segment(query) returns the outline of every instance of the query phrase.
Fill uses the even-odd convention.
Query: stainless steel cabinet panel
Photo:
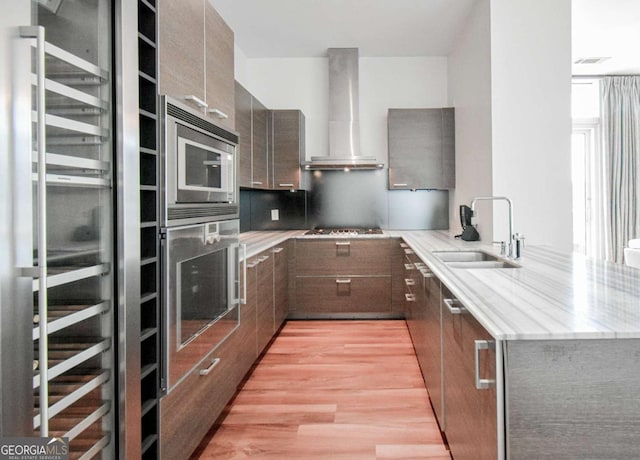
[[[389,109],[388,114],[389,185],[389,189],[441,189],[450,188],[455,185],[455,137],[454,108],[449,108],[439,109]]]

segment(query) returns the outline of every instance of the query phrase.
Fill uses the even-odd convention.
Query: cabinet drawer
[[[391,276],[386,276],[375,277],[296,277],[297,312],[340,313],[374,313],[383,312],[387,313],[391,311]]]
[[[390,243],[389,239],[364,240],[296,240],[296,273],[303,276],[308,275],[391,275],[391,254]]]
[[[240,379],[239,373],[235,367],[235,358],[234,354],[237,342],[234,332],[205,359],[201,365],[193,371],[168,394],[160,400],[161,423],[161,458],[174,459],[187,459],[198,445],[235,393]],[[200,375],[200,371],[210,365],[215,358],[221,360],[210,371],[208,375]]]

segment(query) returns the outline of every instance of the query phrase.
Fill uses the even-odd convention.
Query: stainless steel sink
[[[499,259],[497,257],[485,252],[481,251],[435,251],[432,253],[444,262],[468,262],[491,261],[496,261]]]
[[[433,254],[452,268],[469,269],[492,269],[515,268],[520,268],[519,265],[482,251],[434,251]]]

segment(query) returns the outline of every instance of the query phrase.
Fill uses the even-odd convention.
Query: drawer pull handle
[[[409,185],[406,183],[395,183],[394,182],[393,187],[405,187]]]
[[[293,188],[294,186],[294,184],[292,183],[279,183],[278,186],[281,187],[289,187]]]
[[[406,286],[411,286],[415,285],[415,280],[414,280],[410,278],[406,278],[405,281]]]
[[[407,302],[414,302],[416,301],[416,297],[415,294],[412,294],[406,293],[405,296]]]
[[[405,254],[410,255],[410,254],[414,254],[414,251],[413,250],[409,248],[405,248],[404,251]]]
[[[335,245],[338,246],[350,246],[350,242],[336,242]]]
[[[405,270],[414,270],[415,268],[414,264],[408,263],[406,263],[404,264]]]
[[[263,185],[263,182],[259,181],[251,181],[251,184],[254,185]]]
[[[408,245],[405,243],[401,242],[400,245],[400,247],[404,249],[404,248],[408,248]]]
[[[194,95],[186,95],[184,98],[185,100],[194,102],[199,108],[207,109],[208,105],[206,102],[199,98]]]
[[[351,284],[351,279],[336,279],[336,284]]]
[[[199,374],[201,376],[205,376],[209,374],[220,362],[220,358],[215,358],[210,364],[207,368],[199,370]]]
[[[421,269],[420,271],[424,279],[425,278],[433,278],[434,276],[434,275],[430,270],[426,269]]]
[[[448,309],[450,313],[454,315],[458,315],[462,314],[466,312],[466,309],[462,306],[460,304],[458,300],[456,299],[444,299],[444,302]]]
[[[277,254],[283,251],[285,249],[281,247],[279,247],[277,248],[272,249],[272,252]]]
[[[227,119],[230,117],[226,113],[216,108],[212,109],[209,109],[208,112],[209,113],[216,116],[217,118],[222,119]]]
[[[481,390],[490,388],[495,386],[495,379],[480,379],[480,358],[479,354],[480,350],[495,350],[495,341],[483,340],[474,340],[475,356],[475,379],[476,389]]]
[[[258,258],[260,263],[266,261],[271,256],[265,255],[263,256],[261,256]]]

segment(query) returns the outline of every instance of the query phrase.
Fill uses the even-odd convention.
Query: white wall
[[[491,76],[490,7],[489,0],[479,0],[475,5],[469,17],[466,27],[457,39],[453,50],[449,57],[449,104],[455,108],[456,138],[456,188],[450,194],[450,230],[455,234],[460,232],[458,207],[462,204],[469,205],[473,197],[492,194],[493,189],[492,172],[492,146],[491,103]],[[493,229],[492,206],[481,202],[477,208],[479,217],[478,230],[483,240],[493,241]]]
[[[388,108],[441,107],[447,105],[447,59],[443,57],[401,58],[371,58],[361,57],[359,65],[361,150],[364,155],[374,156],[380,161],[387,163],[387,132],[386,117]],[[248,83],[244,86],[269,108],[276,109],[300,108],[304,113],[306,120],[306,157],[323,156],[328,154],[328,63],[326,58],[283,58],[279,59],[247,59]]]
[[[571,0],[491,0],[491,84],[493,167],[493,195],[507,195],[513,200],[515,209],[515,230],[524,234],[528,243],[549,245],[565,251],[572,251],[572,207],[570,145],[571,123],[570,105],[571,81]],[[494,234],[501,240],[506,233],[504,207],[495,206],[494,211]]]

